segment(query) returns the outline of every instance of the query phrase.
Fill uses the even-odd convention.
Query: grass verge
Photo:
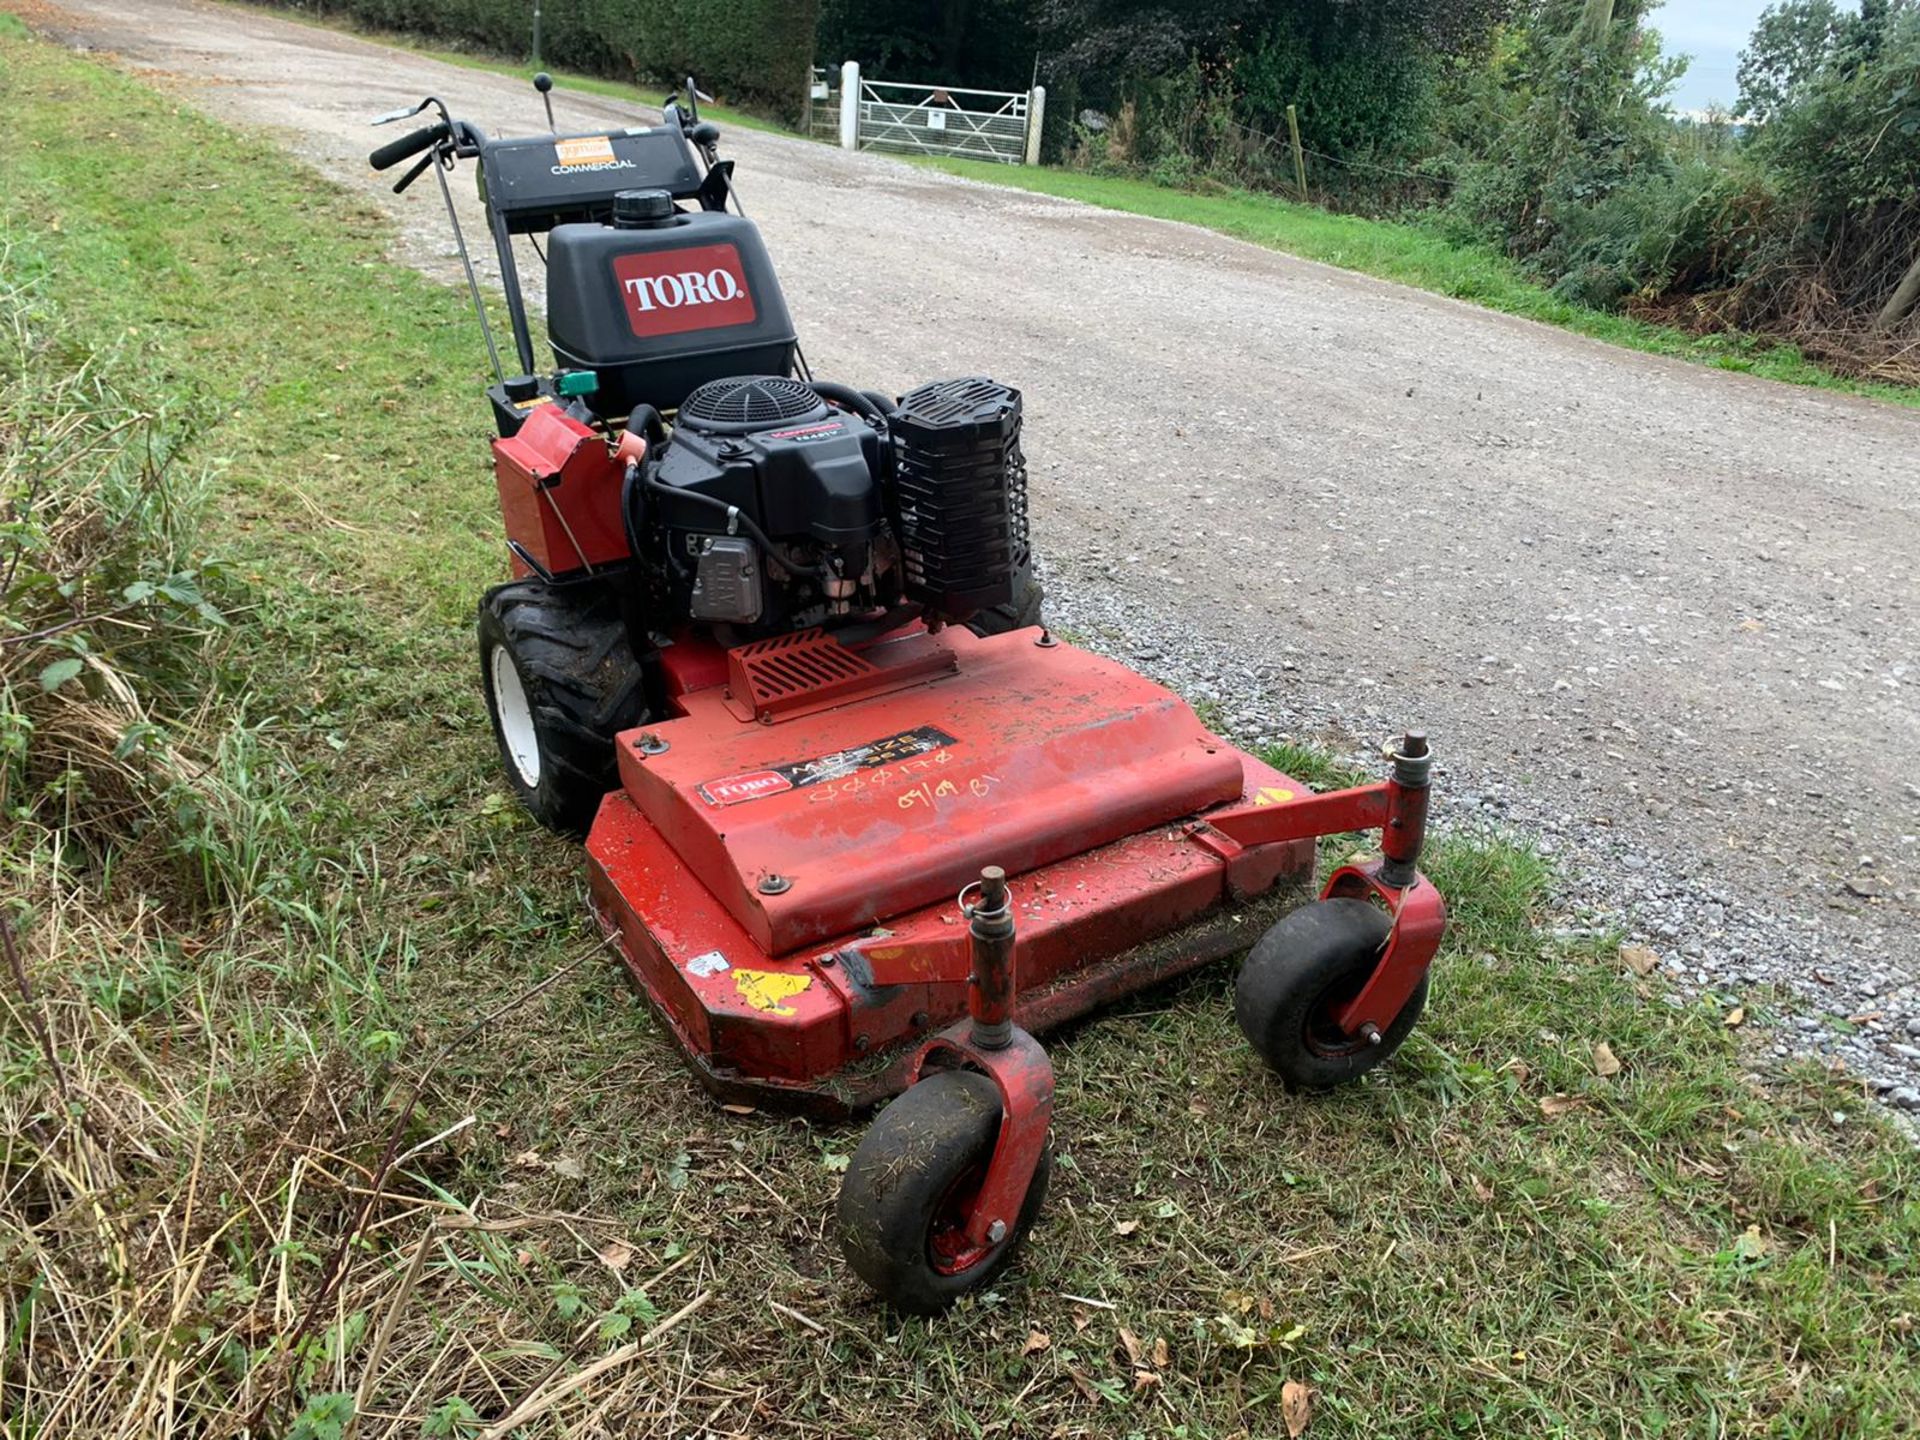
[[[513,1434],[1278,1435],[1288,1381],[1317,1392],[1310,1435],[1898,1436],[1919,1416],[1916,1155],[1833,1076],[1753,1078],[1721,1004],[1681,1004],[1625,969],[1607,939],[1556,926],[1550,871],[1526,848],[1495,838],[1447,838],[1432,862],[1456,909],[1429,1019],[1392,1066],[1344,1094],[1309,1100],[1280,1094],[1236,1036],[1223,971],[1142,998],[1057,1040],[1059,1165],[1033,1249],[996,1292],[935,1323],[890,1319],[848,1277],[827,1232],[838,1172],[859,1131],[714,1110],[590,941],[576,851],[535,831],[499,793],[469,655],[472,599],[499,568],[476,329],[459,294],[386,263],[387,229],[369,205],[116,72],[1,31],[11,132],[0,180],[37,204],[16,226],[9,267],[83,352],[106,350],[122,387],[197,417],[193,451],[219,497],[194,522],[242,601],[166,717],[225,782],[216,823],[181,830],[219,881],[125,868],[121,847],[76,852],[56,811],[6,830],[0,864],[29,986],[12,985],[0,1034],[1,1409],[8,1436],[237,1433],[476,1436],[538,1395],[554,1399]],[[388,1134],[399,1134],[391,1194],[367,1208]]]
[[[1108,209],[1191,224],[1294,255],[1445,295],[1493,310],[1557,326],[1611,344],[1788,383],[1867,396],[1907,406],[1920,406],[1920,389],[1851,379],[1822,368],[1791,346],[1737,333],[1695,334],[1560,300],[1513,262],[1486,247],[1459,244],[1422,225],[1342,215],[1253,192],[1196,193],[1137,179],[955,159],[913,157],[913,162],[974,180],[1029,190]]]

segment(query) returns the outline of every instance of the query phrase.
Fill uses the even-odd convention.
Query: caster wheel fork
[[[982,872],[977,903],[962,907],[969,920],[973,967],[969,1018],[928,1042],[915,1059],[910,1087],[881,1112],[851,1159],[839,1196],[836,1221],[842,1250],[854,1271],[889,1304],[907,1313],[932,1314],[990,1281],[1012,1260],[1044,1201],[1051,1165],[1049,1138],[1054,1084],[1050,1061],[1036,1039],[1013,1023],[1013,915],[1005,874],[991,866]]]

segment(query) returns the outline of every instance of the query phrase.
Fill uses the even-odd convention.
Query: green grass
[[[203,418],[196,445],[222,487],[211,535],[252,598],[208,684],[215,711],[246,716],[252,746],[223,758],[250,813],[210,830],[208,861],[237,903],[199,914],[82,870],[60,949],[39,973],[63,1027],[111,1042],[68,1061],[114,1067],[97,1126],[177,1105],[197,1120],[155,1146],[117,1216],[205,1181],[200,1211],[232,1215],[186,1320],[156,1319],[188,1370],[256,1367],[298,1398],[357,1389],[377,1330],[397,1317],[363,1434],[419,1435],[430,1411],[461,1436],[536,1386],[703,1293],[710,1299],[661,1349],[603,1377],[525,1433],[593,1434],[598,1403],[632,1433],[1274,1436],[1286,1381],[1319,1390],[1311,1436],[1897,1436],[1920,1420],[1917,1156],[1837,1080],[1813,1071],[1758,1081],[1720,1002],[1681,1004],[1622,970],[1610,942],[1558,933],[1550,867],[1511,841],[1451,837],[1431,857],[1455,912],[1428,1019],[1391,1066],[1337,1096],[1289,1098],[1264,1074],[1234,1030],[1225,970],[1140,998],[1059,1038],[1056,1184],[1029,1255],[992,1294],[935,1323],[889,1319],[848,1276],[829,1238],[837,1171],[859,1130],[718,1113],[687,1081],[670,1046],[594,950],[577,851],[538,832],[501,795],[470,654],[473,597],[501,573],[477,330],[461,296],[387,262],[388,229],[372,205],[123,76],[7,33],[10,138],[0,155],[23,267],[77,331],[122,346],[148,392]],[[408,1084],[425,1083],[409,1146],[472,1115],[476,1122],[411,1161],[341,1304],[293,1354],[275,1291],[307,1296]],[[48,1083],[10,1007],[2,1094]],[[558,979],[423,1073],[443,1043],[542,976]],[[237,1351],[194,1343],[259,1314]],[[401,1279],[432,1218],[441,1217],[414,1289]],[[21,1334],[23,1270],[8,1272],[9,1333]],[[1279,757],[1320,781],[1338,777],[1309,751]],[[11,1349],[0,1364],[10,1410],[24,1396]],[[29,945],[49,945],[47,905],[34,902]],[[7,850],[11,886],[41,859]],[[510,1229],[461,1229],[466,1209]],[[1622,1069],[1595,1072],[1602,1042]]]
[[[1034,191],[1118,211],[1193,224],[1266,247],[1452,297],[1504,313],[1550,324],[1608,343],[1788,383],[1869,396],[1908,406],[1920,406],[1920,389],[1849,379],[1819,367],[1791,346],[1736,334],[1696,335],[1560,300],[1508,259],[1488,248],[1457,243],[1427,226],[1342,215],[1253,192],[1196,193],[1137,179],[1054,168],[1030,168],[967,160],[913,157],[914,162],[967,178]]]

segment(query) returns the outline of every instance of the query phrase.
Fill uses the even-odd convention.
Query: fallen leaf
[[[584,1178],[585,1168],[582,1162],[574,1157],[562,1156],[551,1162],[549,1167],[554,1173],[566,1178],[577,1180]]]
[[[1134,1370],[1133,1393],[1135,1394],[1161,1383],[1161,1377],[1153,1371],[1142,1367]]]
[[[1120,1327],[1118,1334],[1130,1364],[1136,1367],[1142,1366],[1144,1352],[1138,1338],[1128,1328]]]
[[[1114,1232],[1117,1236],[1124,1237],[1130,1236],[1138,1230],[1141,1222],[1135,1218],[1118,1222],[1114,1226]]]
[[[1649,975],[1658,967],[1659,957],[1651,948],[1637,945],[1628,945],[1621,948],[1620,955],[1622,960],[1633,973],[1643,977]]]
[[[542,1162],[538,1151],[530,1149],[510,1156],[508,1162],[510,1166],[518,1168],[538,1168]]]
[[[633,1247],[624,1240],[617,1240],[598,1253],[598,1257],[602,1263],[612,1270],[621,1271],[630,1263],[635,1253]]]
[[[1739,1027],[1744,1023],[1746,1016],[1745,1008],[1737,1005],[1725,1015],[1723,1025],[1730,1029]]]
[[[1619,1073],[1622,1067],[1620,1061],[1607,1043],[1601,1041],[1593,1047],[1593,1061],[1595,1073],[1602,1077],[1610,1077]]]
[[[1558,1118],[1578,1108],[1585,1103],[1581,1097],[1564,1093],[1559,1093],[1541,1098],[1539,1108],[1545,1117],[1551,1119]]]
[[[1849,1024],[1862,1025],[1884,1018],[1884,1012],[1875,1010],[1847,1016]]]
[[[1091,1402],[1098,1401],[1099,1393],[1088,1376],[1082,1371],[1076,1368],[1070,1368],[1068,1372],[1070,1379],[1085,1399]]]
[[[1765,627],[1763,622],[1753,618],[1747,618],[1742,621],[1739,628],[1743,631],[1750,633],[1756,633],[1764,631]]]
[[[1021,1353],[1023,1358],[1049,1349],[1052,1343],[1049,1335],[1036,1329],[1031,1329]]]
[[[755,1107],[751,1105],[732,1103],[727,1103],[720,1107],[724,1112],[735,1115],[746,1116],[757,1113]]]
[[[1490,1203],[1494,1198],[1495,1192],[1477,1176],[1472,1176],[1471,1185],[1477,1199],[1483,1204]]]
[[[1072,1313],[1076,1333],[1084,1332],[1092,1321],[1092,1312],[1084,1306],[1075,1306]]]
[[[1238,1349],[1253,1350],[1260,1342],[1260,1335],[1253,1327],[1246,1325],[1231,1315],[1224,1312],[1213,1318],[1209,1328],[1224,1343]]]
[[[1151,1356],[1152,1362],[1156,1369],[1163,1370],[1170,1365],[1170,1353],[1168,1345],[1164,1337],[1156,1337],[1152,1345]]]
[[[1281,1399],[1282,1417],[1291,1440],[1296,1440],[1307,1428],[1311,1419],[1313,1403],[1316,1393],[1311,1387],[1297,1381],[1289,1380],[1283,1384]]]

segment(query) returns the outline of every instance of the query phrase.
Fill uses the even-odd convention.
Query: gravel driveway
[[[975,183],[780,136],[728,135],[747,209],[763,226],[816,372],[893,391],[932,376],[983,370],[1024,388],[1037,529],[1062,624],[1193,695],[1211,698],[1241,738],[1299,736],[1359,754],[1405,723],[1428,728],[1443,766],[1438,814],[1455,824],[1481,817],[1535,836],[1569,863],[1576,904],[1619,919],[1690,985],[1734,993],[1779,980],[1808,1001],[1772,1038],[1778,1053],[1832,1053],[1899,1105],[1920,1110],[1920,840],[1920,637],[1920,413],[1652,358],[1188,228]],[[203,0],[70,0],[32,10],[35,24],[72,43],[107,51],[221,119],[268,130],[321,170],[393,210],[408,261],[452,279],[444,219],[429,185],[396,200],[366,172],[367,117],[431,91],[492,132],[543,130],[537,98],[521,83]],[[649,107],[559,93],[563,129],[658,114]]]

